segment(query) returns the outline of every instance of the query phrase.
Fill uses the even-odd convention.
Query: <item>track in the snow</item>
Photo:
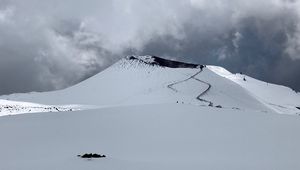
[[[195,77],[202,72],[202,69],[201,69],[193,75],[186,79],[172,83],[167,86],[167,87],[176,92],[178,92],[178,90],[172,86],[191,80],[189,79],[193,79],[207,85],[209,87],[201,93],[195,98],[198,100],[204,102],[209,103],[209,106],[213,106],[213,102],[200,98],[208,92],[211,88],[212,87],[210,83],[203,81]]]

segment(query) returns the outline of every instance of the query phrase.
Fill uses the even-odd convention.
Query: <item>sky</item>
[[[103,70],[126,55],[153,55],[181,61],[222,66],[232,72],[240,72],[264,81],[288,86],[300,92],[300,2],[296,0],[160,0],[63,0],[0,0],[0,95],[4,94],[61,89],[75,84]]]

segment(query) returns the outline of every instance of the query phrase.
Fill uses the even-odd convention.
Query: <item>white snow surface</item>
[[[271,109],[278,113],[285,114],[299,114],[299,109],[295,108],[300,106],[300,93],[296,92],[290,88],[283,86],[278,85],[265,82],[255,79],[246,75],[238,74],[233,74],[221,67],[215,66],[208,66],[208,68],[217,74],[232,81],[236,83],[249,92],[252,96],[265,105]],[[244,77],[245,79],[247,81],[244,81]]]
[[[215,66],[206,66],[201,72],[201,67],[193,68],[172,68],[157,66],[151,56],[138,56],[136,60],[126,57],[102,72],[78,84],[63,90],[39,93],[15,94],[0,97],[0,170],[33,170],[37,169],[50,170],[92,170],[96,169],[119,170],[180,170],[184,169],[195,170],[201,169],[218,170],[267,170],[271,169],[282,170],[300,170],[300,164],[299,159],[300,155],[300,118],[294,115],[299,115],[299,94],[289,88],[260,81],[244,75],[231,73],[223,68]],[[86,153],[95,153],[108,156],[104,158],[83,159],[77,156]]]
[[[151,105],[124,106],[74,112],[27,114],[12,116],[5,116],[0,118],[0,169],[7,170],[31,170],[35,169],[52,170],[94,170],[98,169],[119,170],[180,170],[185,169],[194,170],[203,169],[222,170],[226,169],[235,170],[269,170],[273,169],[280,170],[299,170],[300,145],[300,119],[294,116],[248,111],[215,108],[181,104],[154,104]],[[85,153],[92,153],[105,154],[107,158],[93,159],[83,159],[76,156]]]

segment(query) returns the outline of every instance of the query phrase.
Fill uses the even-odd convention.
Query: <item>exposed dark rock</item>
[[[296,108],[300,110],[300,107],[296,107]]]
[[[218,105],[214,107],[218,108],[222,108],[222,106],[220,105]]]
[[[103,158],[107,156],[103,155],[102,155],[94,153],[86,153],[82,155],[77,155],[78,157],[85,158]]]
[[[145,62],[139,58],[134,56],[131,56],[127,59],[132,60],[138,60],[145,63],[146,64],[152,65],[156,65],[164,67],[175,68],[196,68],[200,65],[196,64],[187,63],[171,60],[165,59],[155,56],[150,56],[152,57],[154,61],[150,63]],[[204,67],[202,64],[202,68]]]

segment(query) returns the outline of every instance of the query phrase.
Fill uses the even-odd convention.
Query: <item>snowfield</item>
[[[213,71],[217,74],[230,80],[231,80],[239,85],[248,91],[253,96],[259,101],[274,111],[278,113],[285,114],[300,114],[299,109],[295,108],[300,106],[300,93],[296,93],[295,91],[290,88],[265,82],[252,78],[246,75],[237,74],[233,74],[223,68],[215,66],[208,66],[209,69]],[[243,80],[245,77],[246,81]]]
[[[190,64],[167,60],[152,56],[128,56],[100,73],[80,83],[66,89],[50,92],[6,95],[0,97],[0,170],[27,170],[38,169],[49,170],[109,169],[151,170],[168,169],[201,169],[264,170],[269,169],[296,170],[300,169],[300,163],[298,159],[300,155],[299,145],[300,141],[300,94],[289,88],[260,81],[242,74],[233,74],[221,67]],[[104,154],[108,157],[96,159],[83,159],[77,156],[86,153]]]
[[[84,111],[52,113],[30,114],[1,117],[0,122],[1,143],[0,148],[0,168],[6,170],[29,170],[36,169],[51,170],[108,169],[153,170],[212,169],[221,170],[225,169],[238,170],[264,170],[268,169],[289,170],[298,170],[300,166],[300,150],[299,146],[300,140],[300,121],[298,117],[277,114],[226,109],[222,109],[181,104],[155,104],[153,105],[145,105],[116,107]],[[106,158],[88,160],[77,157],[77,154],[90,153],[106,154]]]

